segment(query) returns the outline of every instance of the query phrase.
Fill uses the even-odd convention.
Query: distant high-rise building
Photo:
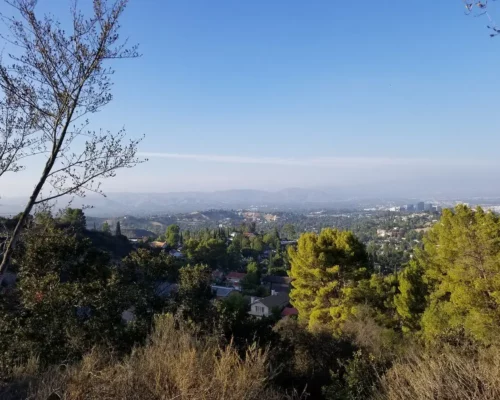
[[[417,205],[417,211],[424,211],[425,209],[425,203],[423,202],[419,202]]]
[[[415,210],[415,206],[412,204],[410,204],[406,206],[406,210],[410,212]]]

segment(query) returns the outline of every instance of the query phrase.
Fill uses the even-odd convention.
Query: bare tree
[[[24,158],[37,153],[39,142],[35,132],[29,120],[22,115],[19,115],[16,107],[10,106],[8,101],[0,101],[0,177],[7,172],[17,172],[23,169],[23,166],[19,164],[20,160]]]
[[[114,133],[88,130],[88,115],[98,111],[112,100],[110,78],[114,71],[104,65],[107,60],[138,57],[137,46],[127,47],[127,41],[119,42],[119,20],[129,0],[113,0],[111,4],[105,0],[93,0],[93,13],[88,19],[78,10],[76,0],[71,9],[72,23],[70,34],[51,16],[38,17],[34,11],[38,0],[5,0],[21,17],[0,16],[9,28],[10,34],[3,38],[19,50],[9,56],[12,64],[0,63],[0,87],[3,91],[5,103],[17,113],[14,119],[2,118],[4,132],[10,132],[9,123],[21,142],[17,141],[19,150],[15,146],[6,150],[7,156],[4,169],[16,171],[18,158],[32,152],[46,152],[46,159],[37,182],[20,218],[5,247],[0,265],[0,283],[9,265],[12,254],[29,214],[36,205],[67,195],[84,196],[87,191],[101,193],[100,179],[114,176],[117,169],[131,167],[143,161],[136,158],[137,145],[141,139],[126,141],[124,130]],[[29,151],[23,151],[27,147],[21,143],[28,144]]]
[[[484,16],[488,18],[489,22],[488,27],[490,30],[490,37],[494,37],[500,34],[500,28],[496,24],[489,11],[489,6],[488,1],[493,2],[496,0],[463,0],[466,9],[465,13],[468,15],[473,15],[476,17]]]

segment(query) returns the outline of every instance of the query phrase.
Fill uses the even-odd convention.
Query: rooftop
[[[277,294],[266,297],[259,300],[258,301],[269,308],[280,307],[282,307],[289,303],[289,297],[287,293],[277,293]]]
[[[286,276],[281,276],[269,275],[262,278],[262,281],[268,283],[283,284],[287,284],[288,286],[292,280],[290,277]]]
[[[171,283],[167,281],[160,281],[156,283],[155,288],[155,294],[158,296],[163,297],[167,297],[171,295],[173,293],[177,292],[178,288],[178,285],[174,283]]]
[[[150,243],[150,247],[155,248],[161,248],[165,247],[166,243],[164,242],[156,241],[154,241]]]
[[[228,273],[226,277],[228,279],[243,279],[246,275],[246,273],[237,272],[233,271],[233,272]]]
[[[290,307],[285,307],[282,312],[281,314],[283,317],[295,315],[298,315],[298,311],[296,308]]]
[[[227,287],[219,286],[212,285],[211,287],[214,292],[215,292],[217,298],[218,297],[225,297],[229,296],[229,294],[236,291],[235,289],[231,287]]]

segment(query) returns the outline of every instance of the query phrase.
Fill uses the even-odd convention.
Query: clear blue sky
[[[369,184],[397,182],[410,188],[427,184],[436,188],[448,178],[454,184],[483,185],[488,180],[499,183],[500,111],[500,38],[490,39],[486,18],[465,17],[462,0],[424,1],[411,0],[311,1],[288,0],[212,1],[131,0],[123,20],[123,34],[140,45],[141,59],[116,62],[115,101],[94,118],[95,126],[112,129],[125,126],[131,136],[146,135],[140,151],[155,154],[146,165],[122,173],[113,181],[106,182],[104,188],[113,191],[146,191],[211,190],[235,188],[271,188]],[[51,9],[64,17],[67,0],[50,0]],[[15,191],[24,189],[28,179],[16,182]],[[500,20],[499,5],[491,13]],[[40,7],[46,7],[49,0],[39,0]]]

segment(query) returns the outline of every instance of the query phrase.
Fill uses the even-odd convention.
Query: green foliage
[[[398,313],[401,319],[403,332],[413,332],[420,329],[420,319],[427,306],[428,286],[424,280],[424,270],[421,264],[416,261],[411,261],[399,276],[399,294],[395,296],[394,302]]]
[[[500,222],[498,217],[490,212],[486,213],[481,209],[473,210],[461,204],[454,211],[444,210],[440,220],[425,237],[423,250],[416,252],[416,260],[402,278],[401,294],[397,299],[398,310],[409,329],[417,329],[420,314],[420,324],[424,337],[430,341],[441,339],[456,341],[467,338],[486,344],[498,343],[500,336],[500,251]],[[425,309],[421,309],[422,299],[425,299]]]
[[[293,224],[288,223],[284,225],[282,229],[282,232],[286,239],[291,240],[295,239],[297,235],[295,227]]]
[[[379,377],[384,373],[387,368],[387,364],[370,354],[367,354],[360,349],[355,353],[353,358],[343,363],[344,371],[342,371],[342,379],[339,373],[332,373],[332,383],[323,387],[323,395],[326,400],[363,400],[371,398],[377,388]]]
[[[387,328],[396,329],[399,327],[399,318],[396,311],[395,298],[398,292],[399,286],[399,279],[394,275],[389,275],[385,276],[378,274],[373,274],[369,280],[364,280],[360,281],[357,290],[352,293],[352,298],[356,303],[364,305],[366,311],[367,307],[371,316],[379,325]]]
[[[264,244],[261,237],[260,236],[256,236],[251,239],[251,248],[257,252],[261,253],[264,249]]]
[[[260,267],[258,263],[254,261],[251,261],[247,266],[246,271],[247,269],[247,274],[254,274],[258,277],[260,277]]]
[[[126,326],[121,323],[121,313],[139,301],[136,290],[123,285],[120,271],[111,265],[107,254],[94,248],[89,240],[79,236],[72,230],[62,230],[56,226],[55,222],[47,220],[45,226],[29,231],[15,256],[15,261],[19,272],[17,288],[7,296],[0,297],[0,334],[2,338],[0,349],[2,355],[1,368],[3,373],[8,373],[13,366],[31,357],[38,357],[43,366],[54,363],[78,358],[92,347],[100,344],[120,349],[130,348],[133,343],[147,333],[148,322]]]
[[[111,234],[111,229],[109,223],[106,221],[105,221],[102,226],[101,231],[102,229],[102,232],[109,234]]]
[[[277,234],[277,232],[273,231],[274,232],[267,233],[263,235],[262,239],[263,243],[269,247],[276,248],[276,244],[278,240],[279,242],[279,237]]]
[[[294,319],[287,318],[278,322],[274,328],[274,332],[279,336],[272,347],[271,360],[272,364],[281,365],[282,373],[275,377],[274,383],[287,390],[295,389],[301,392],[305,387],[311,398],[317,399],[321,397],[323,386],[332,384],[332,378],[339,374],[343,368],[341,360],[350,358],[353,353],[354,348],[348,340],[332,336],[331,332],[322,329],[311,332],[305,325]]]
[[[233,240],[229,246],[227,248],[227,261],[228,269],[233,270],[237,270],[240,268],[241,264],[241,241],[235,240]]]
[[[86,219],[85,215],[81,209],[66,208],[63,212],[60,218],[60,222],[71,225],[75,230],[80,232],[86,229]]]
[[[178,296],[178,313],[186,320],[194,322],[196,324],[205,324],[209,323],[212,316],[213,310],[211,300],[214,296],[211,287],[211,269],[206,265],[200,265],[188,265],[180,269],[180,274]]]
[[[247,328],[248,312],[250,309],[248,300],[244,296],[237,292],[232,292],[226,299],[216,302],[217,328],[220,334],[223,334],[228,341],[232,339],[241,340],[242,338],[247,339],[253,339],[248,336]]]
[[[169,225],[167,228],[165,235],[165,242],[171,247],[177,247],[180,241],[180,227],[177,225]]]
[[[140,279],[150,282],[156,283],[159,281],[165,281],[174,282],[178,281],[179,271],[182,265],[177,259],[163,252],[158,253],[148,249],[141,248],[136,251],[132,252],[129,256],[123,259],[122,264],[123,269],[134,275],[133,280],[136,281]]]
[[[269,256],[268,270],[267,273],[269,275],[283,276],[287,276],[287,273],[290,268],[289,256],[288,252],[282,252],[280,246],[279,246],[275,253],[271,252]]]
[[[290,247],[289,252],[291,266],[290,275],[293,279],[292,283],[291,302],[298,311],[300,320],[308,323],[310,327],[318,324],[330,326],[334,331],[338,331],[343,321],[356,310],[354,299],[358,294],[359,282],[368,279],[370,275],[367,255],[364,247],[351,232],[328,229],[324,229],[320,234],[308,233],[302,235],[299,240],[297,249]]]
[[[191,263],[204,263],[213,269],[220,269],[226,271],[228,268],[228,257],[225,240],[220,239],[209,238],[200,240],[196,239],[190,239],[184,243],[183,251]]]
[[[260,277],[261,273],[259,265],[255,262],[250,262],[247,266],[247,273],[245,277],[241,281],[241,285],[242,289],[246,292],[251,292],[255,291],[260,284]]]

